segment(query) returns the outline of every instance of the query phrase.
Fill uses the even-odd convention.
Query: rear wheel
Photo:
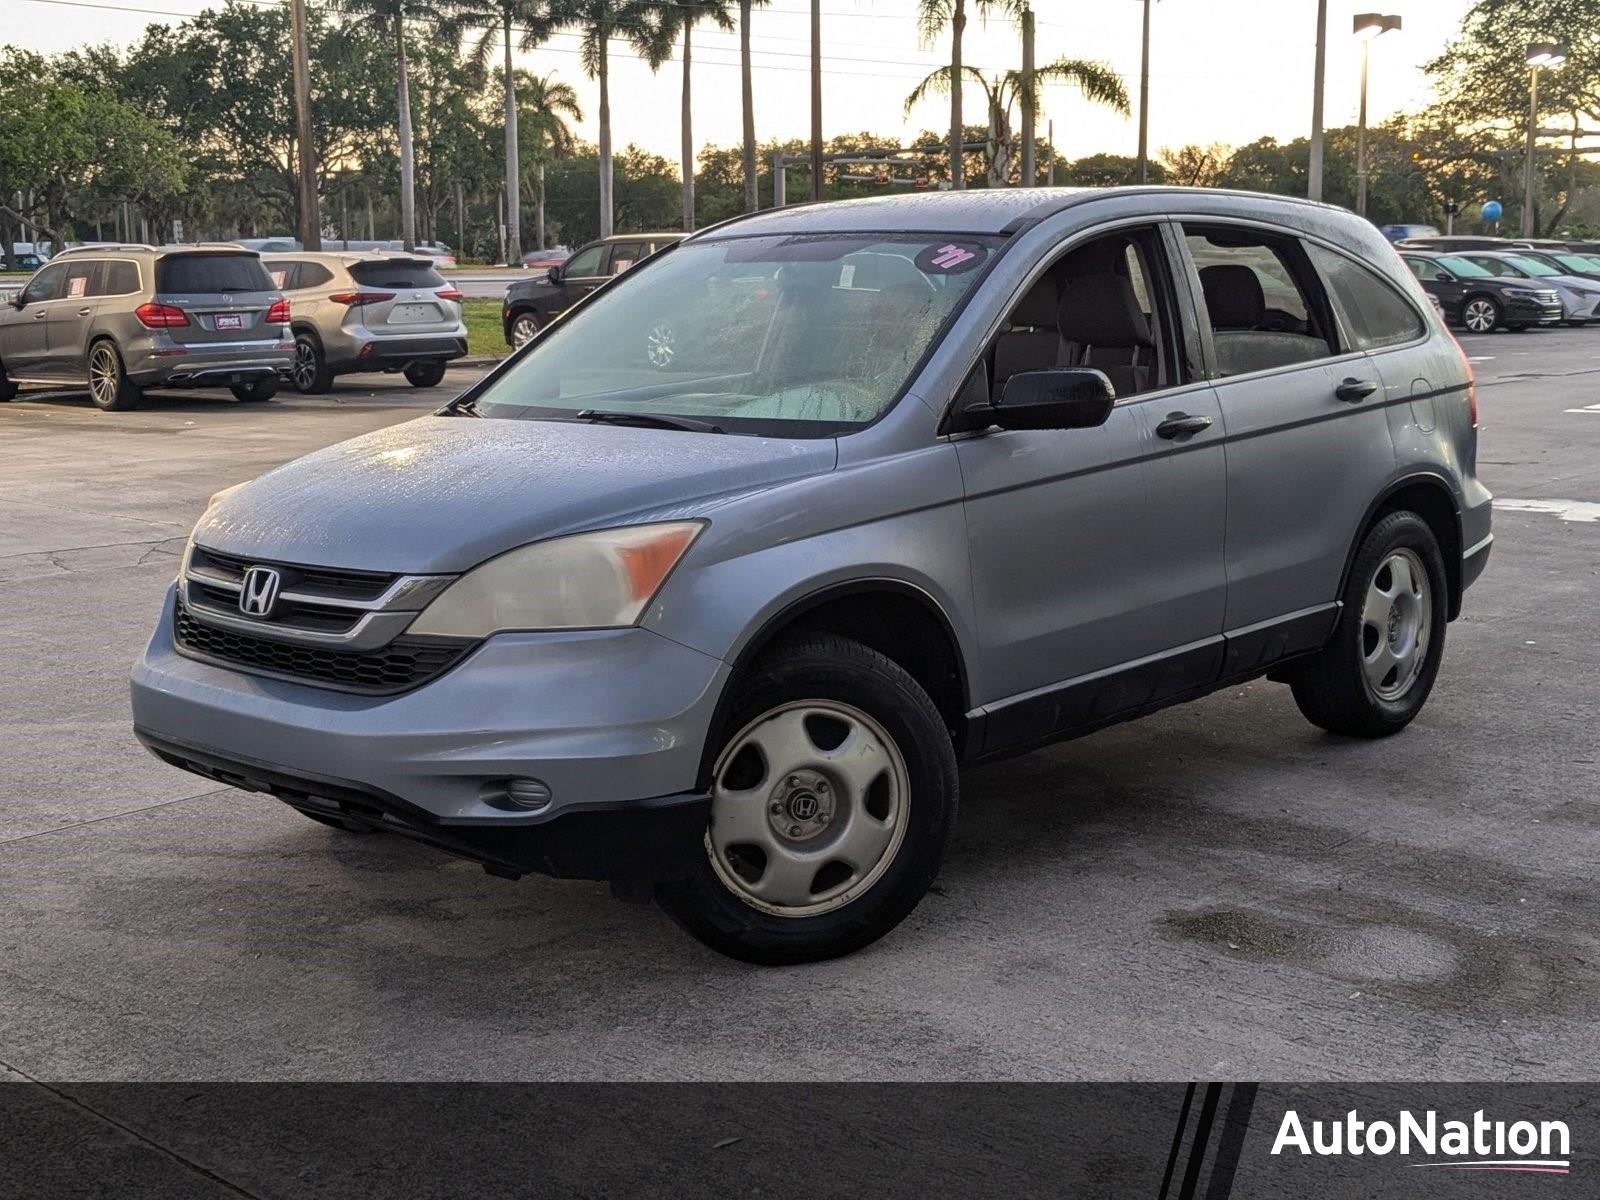
[[[244,384],[235,384],[230,386],[230,391],[239,402],[263,402],[269,400],[278,392],[279,380],[276,375],[268,375]]]
[[[1341,612],[1330,642],[1316,657],[1298,668],[1290,680],[1297,705],[1311,722],[1332,732],[1361,737],[1383,737],[1403,729],[1421,710],[1436,679],[1442,657],[1448,613],[1448,585],[1443,559],[1430,526],[1416,513],[1402,511],[1383,516],[1363,540],[1345,588]]]
[[[444,379],[446,365],[444,361],[412,362],[404,368],[403,374],[409,383],[417,387],[435,387]]]
[[[921,686],[895,662],[858,643],[828,634],[782,643],[737,682],[712,769],[712,810],[702,858],[690,878],[658,886],[660,902],[691,934],[720,952],[745,961],[772,965],[816,961],[852,952],[883,936],[909,914],[933,881],[951,834],[957,807],[957,772],[951,740],[939,712]]]
[[[142,399],[142,389],[127,379],[121,357],[114,343],[108,340],[99,340],[91,347],[88,356],[88,387],[92,402],[103,411],[125,411],[137,407]]]
[[[1476,333],[1487,333],[1493,331],[1501,322],[1501,311],[1497,302],[1488,296],[1479,295],[1468,298],[1462,307],[1462,324],[1470,331]]]
[[[296,335],[294,359],[289,372],[289,378],[292,388],[303,394],[324,394],[331,389],[333,376],[327,365],[324,352],[319,341],[310,334],[302,332]]]

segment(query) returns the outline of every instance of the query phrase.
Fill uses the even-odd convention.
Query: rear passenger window
[[[139,290],[139,273],[135,263],[127,261],[110,261],[105,264],[106,270],[101,294],[108,296],[116,296],[132,294]]]
[[[1376,273],[1347,257],[1314,245],[1307,245],[1308,254],[1322,276],[1356,345],[1362,349],[1375,349],[1415,340],[1424,334],[1426,327],[1413,306]]]
[[[1311,362],[1337,353],[1337,340],[1332,335],[1325,295],[1298,239],[1233,227],[1207,229],[1185,228],[1186,243],[1200,280],[1205,317],[1211,328],[1219,375],[1231,376]]]
[[[332,281],[333,275],[326,267],[314,262],[301,263],[295,286],[300,289],[306,289],[324,286]]]
[[[69,264],[66,277],[64,296],[69,299],[86,299],[98,294],[97,284],[102,264],[98,261],[80,261]]]
[[[268,276],[274,287],[280,290],[292,290],[299,286],[297,280],[303,264],[292,262],[276,262],[265,264]]]
[[[273,288],[259,258],[254,255],[236,254],[182,254],[170,256],[159,261],[157,268],[157,291],[169,294],[215,294],[269,291]]]

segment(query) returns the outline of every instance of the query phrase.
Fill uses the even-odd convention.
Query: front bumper
[[[170,592],[160,622],[131,679],[134,723],[141,739],[169,761],[214,778],[237,778],[305,808],[318,801],[373,812],[447,848],[547,825],[581,814],[629,814],[696,804],[702,750],[729,667],[719,660],[640,628],[490,637],[447,673],[407,693],[382,697],[355,695],[247,673],[187,658],[172,647],[173,598]],[[510,779],[539,781],[549,791],[549,803],[535,811],[515,806],[506,797],[504,784]],[[534,851],[523,848],[528,870],[544,870]]]
[[[1531,323],[1546,324],[1559,323],[1563,318],[1563,306],[1559,299],[1548,302],[1542,302],[1526,298],[1506,297],[1504,301],[1503,320],[1509,323]]]

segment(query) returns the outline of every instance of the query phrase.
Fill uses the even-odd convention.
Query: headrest
[[[1057,324],[1058,288],[1052,275],[1048,273],[1043,276],[1028,290],[1011,315],[1010,322],[1013,327],[1034,327],[1054,330]]]
[[[1240,264],[1216,264],[1201,268],[1199,275],[1212,326],[1216,329],[1255,329],[1264,318],[1266,308],[1264,292],[1258,276],[1251,267]]]
[[[1130,281],[1124,276],[1110,273],[1078,276],[1066,280],[1057,315],[1061,336],[1068,341],[1088,346],[1128,348],[1153,345],[1147,320],[1139,306]]]

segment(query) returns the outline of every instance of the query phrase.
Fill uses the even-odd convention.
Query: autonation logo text
[[[1470,1121],[1440,1119],[1432,1109],[1419,1117],[1409,1110],[1401,1110],[1395,1120],[1363,1120],[1357,1110],[1351,1110],[1341,1119],[1303,1121],[1296,1110],[1286,1111],[1271,1151],[1274,1156],[1297,1150],[1302,1156],[1420,1156],[1434,1161],[1406,1163],[1409,1167],[1558,1174],[1569,1174],[1570,1130],[1564,1121],[1490,1121],[1482,1110],[1474,1112]]]

